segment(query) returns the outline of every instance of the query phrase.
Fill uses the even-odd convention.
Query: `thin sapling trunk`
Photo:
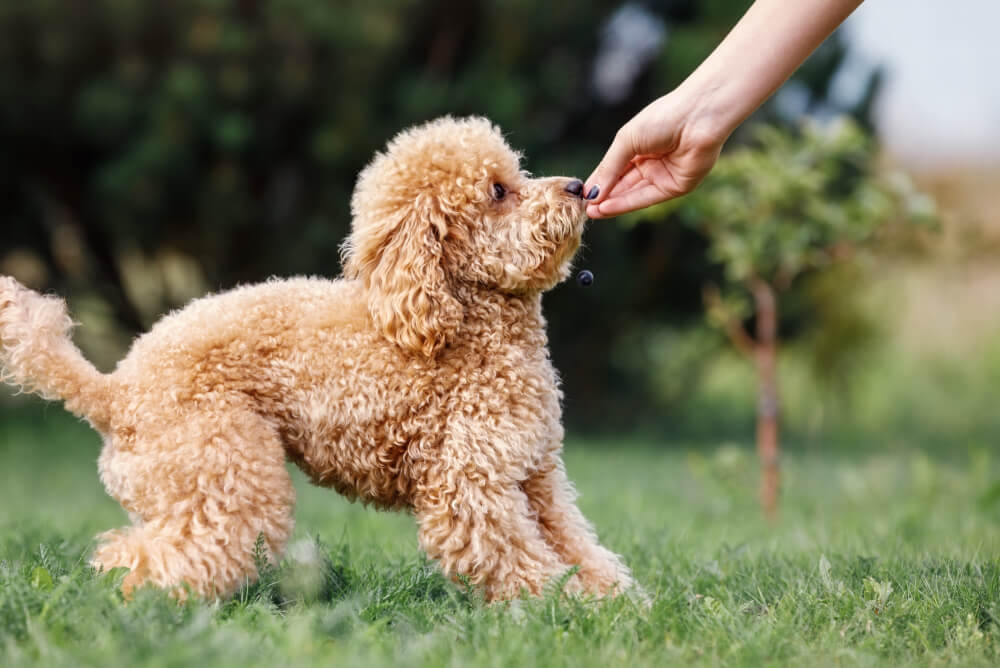
[[[756,439],[762,474],[760,494],[761,503],[765,516],[772,521],[776,518],[780,485],[779,452],[779,395],[777,373],[777,298],[771,284],[756,278],[749,286],[754,299],[756,314],[756,338],[754,348],[754,360],[756,367],[758,386]]]

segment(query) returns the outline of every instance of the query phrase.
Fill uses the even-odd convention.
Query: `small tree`
[[[902,174],[883,175],[876,172],[872,142],[855,123],[843,119],[822,128],[811,124],[792,134],[769,126],[758,127],[755,145],[733,151],[721,158],[707,181],[682,204],[681,214],[708,238],[710,258],[722,265],[728,286],[723,291],[713,285],[705,286],[704,295],[709,320],[722,329],[737,349],[754,362],[757,376],[757,448],[762,468],[761,501],[766,517],[775,518],[780,484],[779,459],[779,390],[777,374],[779,298],[801,274],[820,270],[852,254],[859,245],[871,240],[887,222],[928,219],[932,204],[916,192]],[[754,327],[752,335],[745,324],[752,315]]]

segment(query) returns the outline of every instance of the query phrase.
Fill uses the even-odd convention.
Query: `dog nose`
[[[567,192],[577,197],[583,197],[584,183],[578,179],[574,179],[567,184],[564,189]]]

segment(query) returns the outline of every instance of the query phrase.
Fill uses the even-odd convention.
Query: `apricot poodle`
[[[567,178],[530,178],[495,126],[482,118],[442,119],[402,132],[361,173],[352,200],[353,228],[343,247],[344,276],[338,279],[300,278],[270,281],[202,298],[162,319],[136,342],[111,375],[100,374],[76,349],[68,336],[72,325],[63,300],[29,291],[10,277],[0,277],[0,355],[4,380],[49,398],[62,398],[68,410],[86,419],[104,438],[98,466],[103,484],[128,512],[134,525],[102,534],[92,562],[97,569],[128,568],[123,590],[150,583],[183,595],[183,586],[203,596],[226,596],[255,576],[254,544],[262,535],[272,558],[280,556],[293,528],[294,490],[284,460],[292,459],[318,484],[382,508],[411,510],[417,516],[419,545],[450,576],[465,575],[490,601],[540,593],[547,582],[579,566],[567,587],[596,595],[618,594],[633,584],[618,556],[599,545],[592,528],[577,508],[560,456],[563,437],[558,376],[549,358],[540,294],[566,278],[586,220],[581,182]]]

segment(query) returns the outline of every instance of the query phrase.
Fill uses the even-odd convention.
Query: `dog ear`
[[[464,310],[460,302],[453,296],[444,267],[442,242],[448,231],[447,223],[431,197],[424,196],[381,215],[356,216],[351,234],[343,248],[345,277],[361,279],[367,288],[370,314],[375,324],[386,337],[403,347],[433,357],[446,345],[463,320]]]

